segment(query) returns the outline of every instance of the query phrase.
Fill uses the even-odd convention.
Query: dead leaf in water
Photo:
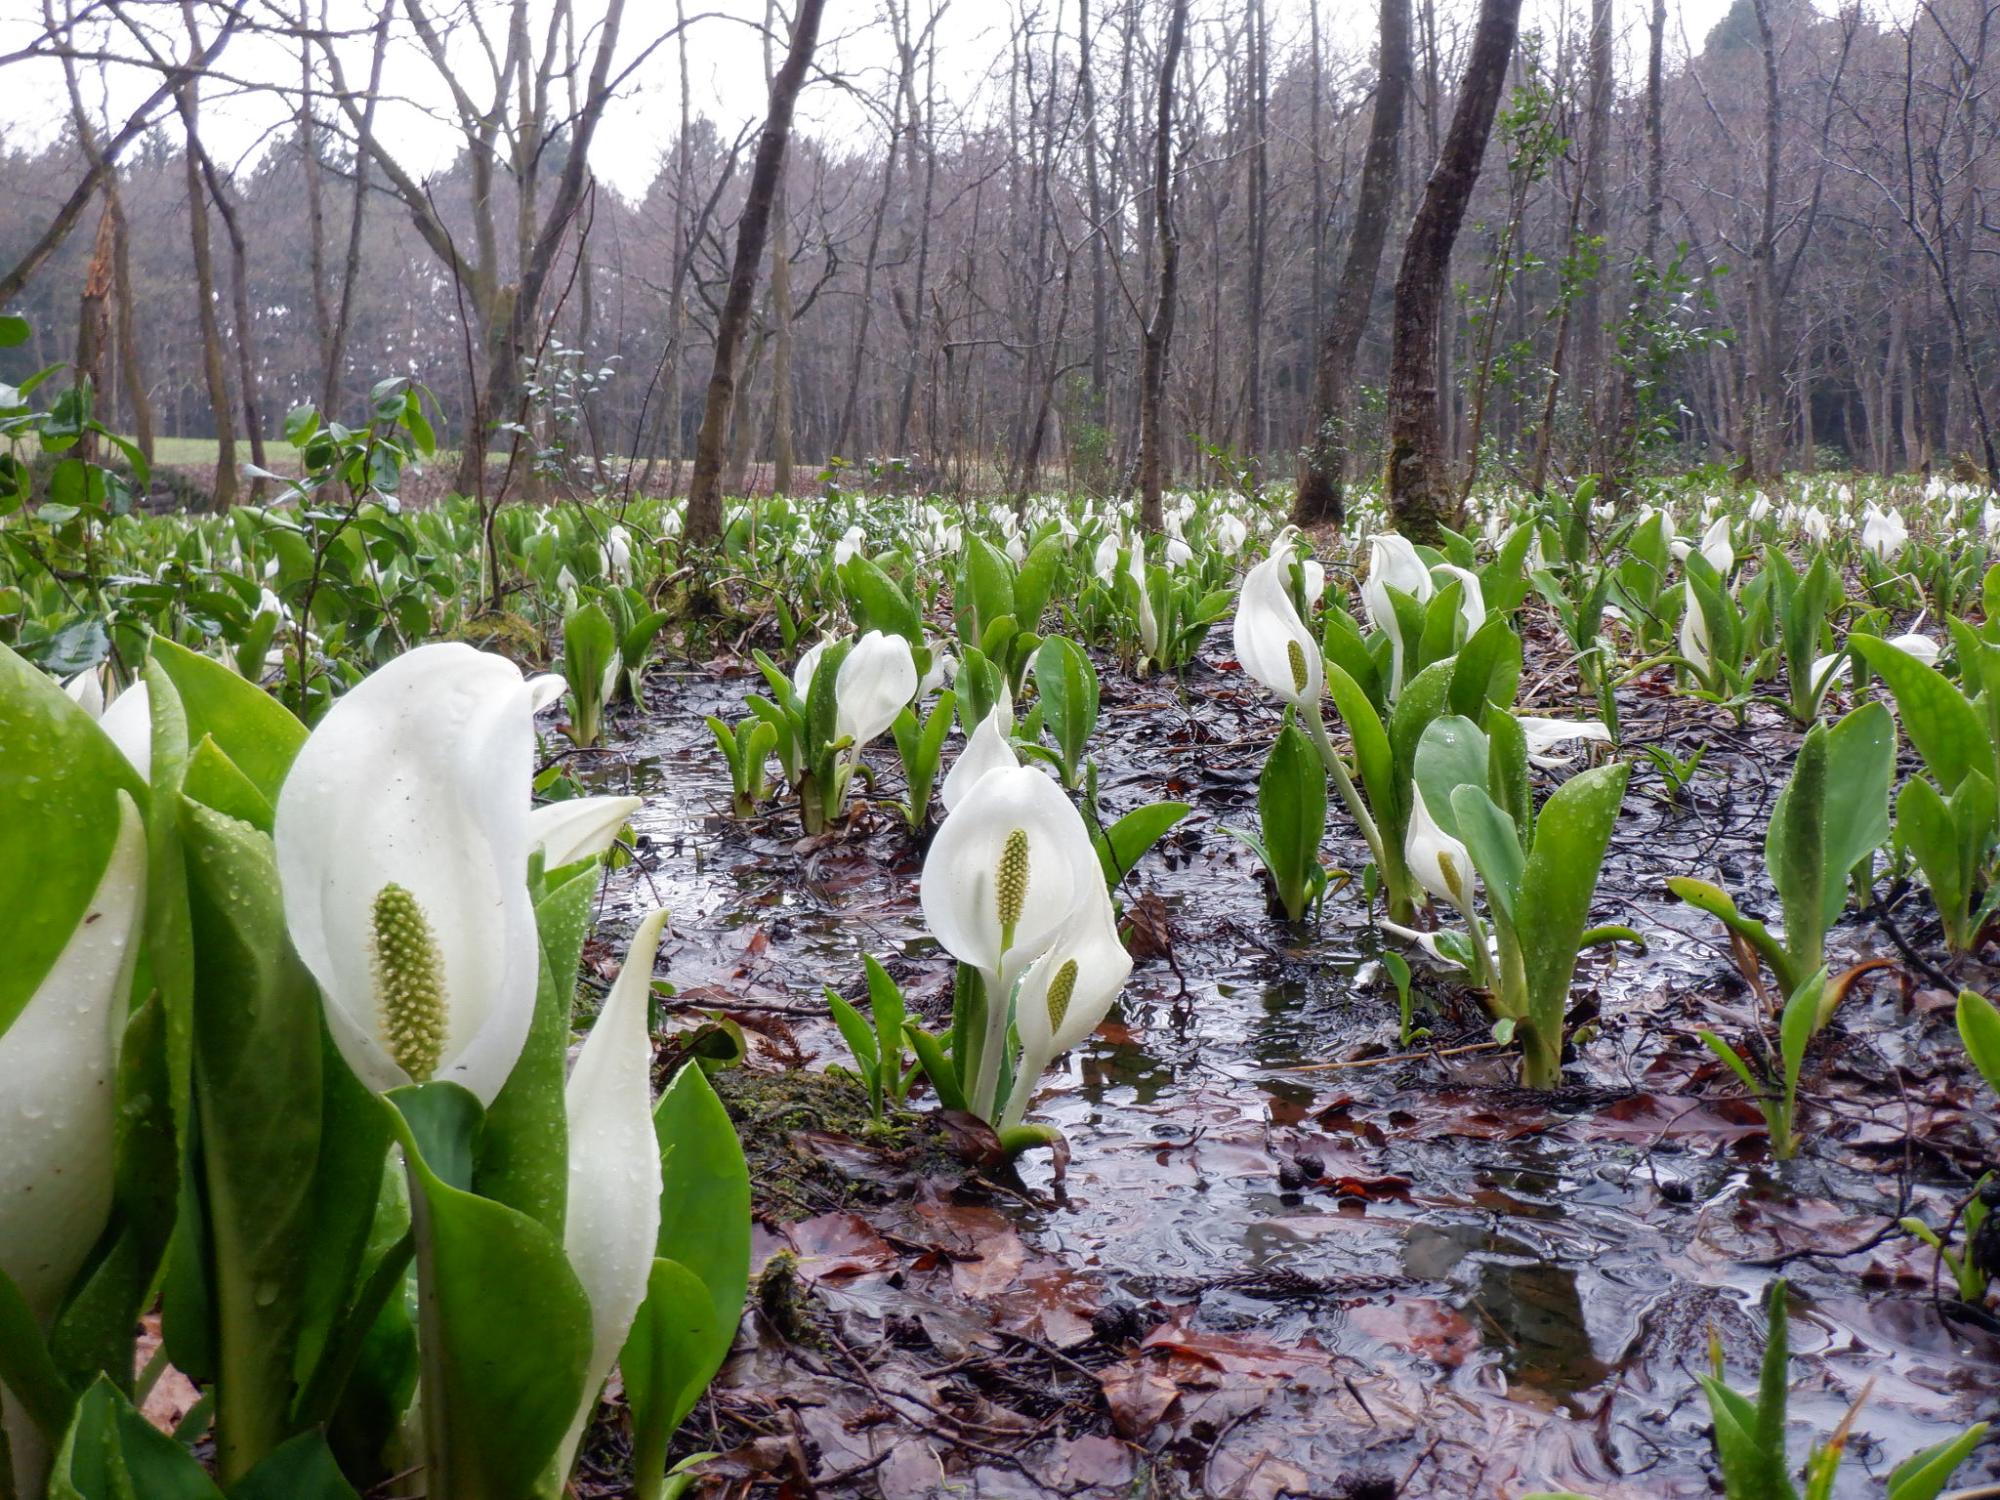
[[[1364,1304],[1349,1310],[1350,1325],[1390,1346],[1427,1359],[1445,1369],[1456,1369],[1481,1346],[1480,1336],[1462,1313],[1432,1298],[1411,1297]]]
[[[782,1235],[798,1257],[797,1275],[806,1280],[827,1280],[894,1268],[900,1260],[895,1250],[858,1215],[846,1212],[830,1212],[786,1226]]]

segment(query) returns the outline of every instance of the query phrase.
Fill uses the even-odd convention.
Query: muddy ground
[[[1942,1222],[2000,1150],[2000,1133],[1956,1042],[1944,980],[1992,986],[1988,971],[1963,961],[1949,973],[1921,890],[1835,932],[1836,958],[1898,960],[1862,982],[1808,1059],[1801,1157],[1771,1162],[1759,1113],[1694,1038],[1702,1026],[1736,1037],[1761,1015],[1717,925],[1666,894],[1669,875],[1717,878],[1754,914],[1774,914],[1761,837],[1798,737],[1776,714],[1754,708],[1745,727],[1646,678],[1623,693],[1625,739],[1709,753],[1678,805],[1650,767],[1636,769],[1594,918],[1636,926],[1649,951],[1585,957],[1571,1024],[1585,1028],[1557,1095],[1520,1091],[1473,1001],[1417,968],[1425,1043],[1399,1050],[1397,1004],[1356,889],[1331,897],[1317,926],[1292,928],[1268,915],[1254,857],[1222,830],[1254,824],[1255,779],[1278,716],[1216,639],[1187,677],[1130,681],[1100,658],[1105,706],[1094,746],[1108,813],[1169,796],[1197,809],[1121,888],[1139,963],[1113,1017],[1050,1076],[1035,1115],[1065,1132],[1071,1156],[1060,1178],[1046,1152],[1010,1169],[960,1155],[919,1088],[910,1116],[873,1128],[859,1089],[822,1071],[845,1057],[819,987],[860,996],[864,952],[882,958],[933,1022],[949,1009],[950,966],[924,935],[915,897],[923,853],[892,807],[866,803],[832,836],[802,840],[793,808],[738,822],[703,714],[736,716],[758,681],[746,662],[687,663],[652,678],[646,710],[615,720],[610,749],[568,758],[592,789],[642,792],[639,860],[613,876],[588,964],[609,978],[638,909],[658,902],[675,914],[659,971],[678,985],[669,1030],[724,1013],[748,1034],[748,1062],[717,1076],[752,1155],[759,1280],[732,1359],[684,1433],[682,1451],[714,1450],[709,1493],[820,1496],[1516,1497],[1545,1487],[1625,1500],[1718,1494],[1695,1373],[1715,1331],[1739,1389],[1754,1382],[1762,1290],[1779,1274],[1793,1283],[1794,1458],[1869,1386],[1838,1496],[1879,1495],[1889,1466],[2000,1409],[2000,1329],[1935,1296],[1934,1256],[1893,1229],[1905,1212]],[[1532,650],[1522,706],[1574,718],[1567,674]],[[584,1493],[621,1494],[621,1438],[614,1423],[593,1435]],[[1328,858],[1358,872],[1366,851],[1335,805]],[[1959,1479],[2000,1478],[2000,1448],[1989,1442]],[[896,791],[892,746],[870,755]]]

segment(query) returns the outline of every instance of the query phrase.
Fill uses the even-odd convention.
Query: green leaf
[[[36,1317],[12,1279],[0,1269],[0,1380],[52,1448],[59,1442],[69,1422],[75,1398],[51,1358]]]
[[[1484,719],[1489,703],[1509,707],[1514,701],[1523,664],[1523,647],[1518,633],[1503,615],[1492,615],[1464,642],[1455,659],[1449,696],[1449,712],[1478,722]]]
[[[1513,820],[1496,804],[1482,785],[1461,783],[1452,793],[1453,820],[1492,902],[1510,924],[1517,921],[1520,885],[1527,864]]]
[[[1301,921],[1318,887],[1315,877],[1320,868],[1319,848],[1327,816],[1326,771],[1317,751],[1288,715],[1260,774],[1258,802],[1264,856],[1289,920]]]
[[[1704,1030],[1697,1033],[1699,1040],[1720,1060],[1730,1068],[1754,1097],[1761,1099],[1768,1093],[1767,1087],[1756,1077],[1743,1057],[1737,1050],[1712,1031]]]
[[[682,1068],[655,1109],[655,1128],[663,1150],[662,1220],[654,1275],[621,1361],[636,1431],[657,1435],[659,1453],[720,1366],[734,1339],[748,1285],[750,1246],[750,1187],[747,1167],[732,1123],[700,1068]]]
[[[1990,1000],[1970,990],[1962,990],[1958,998],[1956,1016],[1959,1033],[1969,1057],[1990,1088],[2000,1096],[2000,1012]]]
[[[1897,1467],[1889,1477],[1887,1500],[1936,1500],[1957,1469],[1974,1450],[1985,1436],[1989,1424],[1982,1422],[1971,1427],[1957,1437],[1924,1449]]]
[[[268,834],[274,825],[274,806],[266,797],[219,747],[212,736],[204,735],[189,754],[182,790],[186,797]]]
[[[590,905],[599,885],[600,869],[592,862],[540,896],[535,911],[539,939],[540,961],[534,1019],[519,1059],[486,1115],[476,1182],[478,1192],[536,1219],[559,1237],[563,1228],[568,1178],[568,1117],[564,1094],[577,970],[590,922]]]
[[[1824,726],[1815,726],[1804,739],[1792,776],[1776,800],[1766,839],[1766,861],[1785,912],[1786,950],[1797,973],[1819,964],[1826,926],[1823,911],[1829,875],[1825,841],[1827,794],[1827,735]]]
[[[1137,864],[1159,839],[1193,810],[1190,804],[1174,801],[1163,801],[1145,805],[1127,813],[1103,831],[1102,838],[1093,837],[1108,887],[1115,887]]]
[[[1371,700],[1358,681],[1331,660],[1326,667],[1326,683],[1338,714],[1347,726],[1352,741],[1356,764],[1370,807],[1380,825],[1400,835],[1407,822],[1408,794],[1398,777],[1390,738]]]
[[[858,1011],[830,987],[826,985],[824,992],[837,1027],[853,1054],[865,1079],[871,1080],[871,1094],[874,1088],[873,1080],[878,1072],[879,1054],[875,1035]]]
[[[186,712],[190,741],[212,736],[215,744],[274,807],[289,766],[308,735],[305,726],[277,700],[220,663],[157,636],[152,643],[152,658],[175,684]]]
[[[1521,879],[1517,918],[1533,1034],[1524,1046],[1524,1076],[1530,1087],[1551,1087],[1559,1067],[1563,1017],[1581,935],[1586,926],[1598,876],[1623,799],[1630,768],[1621,764],[1592,768],[1569,780],[1548,799],[1538,817],[1533,847]]]
[[[905,1021],[904,1035],[930,1083],[940,1107],[949,1110],[965,1111],[967,1101],[955,1068],[938,1039],[913,1021]]]
[[[206,1205],[218,1388],[218,1467],[226,1481],[245,1473],[289,1436],[288,1415],[309,1258],[316,1252],[314,1183],[320,1148],[322,1059],[318,992],[288,940],[274,849],[267,834],[198,804],[183,802],[182,832],[188,855],[190,910],[196,955],[193,1014],[195,1072],[199,1082],[202,1197]]]
[[[222,1493],[185,1447],[147,1422],[108,1379],[101,1377],[84,1394],[53,1465],[48,1488],[49,1500],[222,1500]]]
[[[1099,683],[1092,664],[1077,645],[1061,635],[1045,638],[1036,655],[1035,681],[1044,711],[1044,722],[1059,747],[1066,785],[1075,785],[1077,771],[1099,716]]]
[[[0,644],[0,744],[6,745],[7,775],[0,782],[0,910],[6,913],[8,961],[0,966],[0,1034],[4,1034],[29,1001],[68,942],[109,861],[119,824],[115,792],[125,789],[142,809],[148,805],[148,792],[122,754],[56,681]]]
[[[1882,639],[1857,634],[1849,637],[1848,645],[1882,678],[1896,698],[1904,729],[1947,796],[1969,771],[1993,766],[1993,745],[1978,711],[1963,693],[1939,673]]]
[[[343,1476],[322,1434],[308,1431],[280,1445],[229,1490],[229,1500],[358,1500],[357,1492]]]
[[[1823,844],[1825,880],[1821,911],[1823,927],[1831,927],[1845,904],[1845,883],[1848,872],[1890,838],[1889,801],[1895,761],[1895,725],[1885,705],[1870,702],[1845,715],[1828,733]]]
[[[453,1185],[470,1177],[480,1113],[476,1099],[456,1084],[436,1082],[389,1092],[411,1177],[421,1304],[423,1376],[422,1403],[433,1493],[443,1496],[527,1496],[534,1493],[580,1405],[590,1348],[590,1306],[556,1235],[534,1218]]]
[[[1817,1028],[1820,1005],[1827,978],[1826,966],[1820,966],[1788,999],[1781,1017],[1780,1032],[1784,1092],[1787,1101],[1795,1096],[1805,1052]]]
[[[901,636],[915,646],[923,645],[923,624],[921,614],[901,587],[871,559],[856,552],[840,570],[840,577],[857,629],[864,632],[872,629]]]
[[[1413,763],[1413,779],[1433,820],[1451,837],[1462,839],[1452,799],[1459,786],[1470,785],[1484,790],[1488,780],[1488,739],[1475,722],[1459,716],[1443,715],[1427,724],[1416,746]]]

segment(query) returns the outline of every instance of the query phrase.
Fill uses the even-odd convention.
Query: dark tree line
[[[919,483],[1018,494],[1063,483],[1156,496],[1177,481],[1300,477],[1302,516],[1335,516],[1344,485],[1387,473],[1410,524],[1452,517],[1475,474],[1537,486],[1664,461],[1725,460],[1753,479],[1793,466],[1993,468],[1996,176],[1993,52],[2000,0],[1924,0],[1904,22],[1790,0],[1742,0],[1684,54],[1661,0],[1590,0],[1569,31],[1521,31],[1519,0],[1382,0],[1365,45],[1335,41],[1332,0],[1014,0],[989,67],[950,53],[938,23],[956,0],[879,0],[885,65],[835,78],[833,53],[810,62],[819,4],[772,5],[739,43],[773,87],[769,121],[724,129],[689,107],[688,32],[740,23],[669,5],[567,0],[44,0],[45,38],[0,68],[62,68],[69,111],[0,135],[0,298],[37,330],[0,375],[74,359],[127,431],[261,446],[298,402],[353,409],[377,376],[411,373],[433,389],[455,432],[483,426],[488,450],[521,441],[510,482],[618,485],[628,455],[644,483],[712,496],[758,481],[796,488],[833,459],[907,461]],[[610,102],[638,79],[678,84],[679,114],[655,115],[657,172],[631,200],[593,178],[589,151]],[[434,107],[462,146],[447,170],[419,176],[378,116],[384,55],[396,48],[430,61]],[[806,90],[839,88],[867,129],[791,133],[787,80]],[[253,145],[216,139],[208,97],[263,98],[273,123]],[[106,110],[105,71],[148,79],[131,113]],[[471,443],[457,479],[468,490],[495,484]]]

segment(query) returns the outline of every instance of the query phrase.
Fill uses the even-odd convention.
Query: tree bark
[[[1317,361],[1310,434],[1301,456],[1293,518],[1301,524],[1343,521],[1345,470],[1353,368],[1373,297],[1395,197],[1399,147],[1411,76],[1411,16],[1409,0],[1380,0],[1377,88],[1348,248]]]
[[[1518,29],[1521,0],[1482,0],[1458,100],[1407,238],[1397,282],[1388,406],[1389,448],[1386,478],[1392,524],[1413,541],[1434,542],[1443,526],[1461,519],[1443,438],[1439,340],[1452,251],[1477,180]]]
[[[813,57],[825,0],[799,0],[788,55],[772,80],[767,118],[757,151],[738,231],[731,276],[716,329],[713,366],[697,438],[685,527],[687,542],[706,547],[720,541],[722,526],[722,476],[725,442],[736,383],[736,356],[751,309],[758,269],[762,262],[779,178],[782,171],[795,104]]]
[[[198,133],[199,85],[191,76],[181,89],[176,103],[188,133],[188,143],[183,155],[198,313],[203,349],[203,369],[216,431],[217,453],[212,486],[212,508],[224,513],[236,503],[238,489],[234,423],[221,337],[215,304],[215,285],[208,208],[195,142]]]
[[[1172,166],[1174,81],[1183,48],[1188,14],[1188,0],[1173,0],[1159,73],[1154,151],[1153,216],[1158,279],[1156,302],[1143,331],[1138,469],[1142,529],[1149,534],[1163,529],[1164,440],[1162,413],[1167,366],[1176,308],[1180,244],[1172,213]]]

